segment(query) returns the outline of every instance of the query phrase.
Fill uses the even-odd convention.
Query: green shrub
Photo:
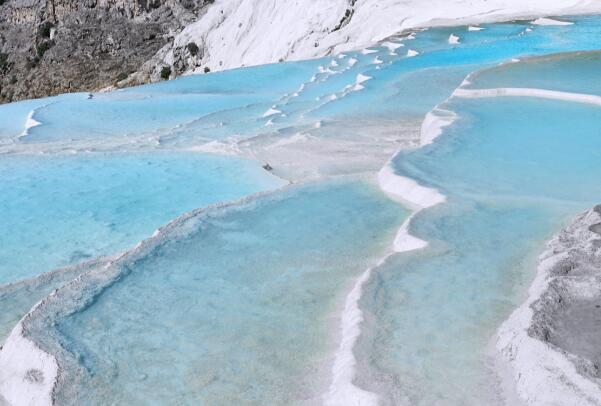
[[[165,66],[161,69],[160,76],[161,78],[165,80],[169,79],[169,78],[171,74],[171,67],[167,66]]]
[[[43,42],[39,44],[38,44],[36,48],[36,53],[39,58],[42,58],[43,56],[50,47],[50,43],[48,42]]]
[[[192,42],[191,42],[187,44],[187,48],[190,53],[192,56],[196,56],[198,54],[199,48],[196,43]]]
[[[39,35],[44,38],[50,38],[51,30],[54,26],[54,24],[48,21],[45,21],[39,26],[38,31]]]
[[[8,59],[8,54],[6,53],[0,53],[0,71],[2,72],[8,69],[8,64],[9,66]]]
[[[116,82],[120,82],[124,80],[129,76],[128,73],[124,72],[122,72],[118,74],[116,78]]]

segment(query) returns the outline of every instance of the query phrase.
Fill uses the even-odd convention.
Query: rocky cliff
[[[165,77],[171,72],[158,62],[158,66],[152,66],[152,57],[163,47],[169,45],[175,35],[187,25],[198,20],[210,0],[0,0],[0,103],[45,96],[66,92],[96,90],[120,83],[124,85],[143,82],[158,78],[162,70]],[[145,62],[145,68],[139,72]]]

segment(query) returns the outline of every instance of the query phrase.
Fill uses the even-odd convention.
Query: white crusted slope
[[[11,406],[51,406],[52,392],[58,369],[57,363],[54,357],[41,350],[30,340],[23,335],[21,321],[13,330],[0,353],[0,365],[5,367],[0,369],[0,393]]]
[[[172,49],[185,47],[189,42],[196,42],[204,51],[200,70],[207,66],[213,71],[244,66],[276,62],[280,60],[300,60],[369,46],[401,31],[425,26],[472,24],[520,18],[534,18],[555,15],[601,12],[601,2],[585,0],[564,0],[560,1],[538,0],[404,0],[364,0],[355,2],[343,0],[219,0],[207,9],[206,14],[175,37],[173,46],[163,49],[158,57],[169,63],[174,62]],[[537,19],[536,24],[562,24],[559,20]]]

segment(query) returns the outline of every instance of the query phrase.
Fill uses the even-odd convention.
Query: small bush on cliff
[[[171,67],[167,66],[165,66],[161,69],[160,76],[163,80],[168,80],[171,74]]]
[[[9,63],[8,62],[8,54],[6,53],[0,53],[0,72],[4,72],[8,70]]]
[[[54,24],[48,21],[46,21],[40,25],[38,29],[38,32],[41,37],[46,38],[50,38],[51,32],[51,30],[54,26]]]
[[[36,48],[36,53],[39,58],[42,58],[43,56],[50,47],[52,45],[48,42],[43,42],[39,44],[38,44]]]
[[[129,74],[125,72],[122,72],[118,74],[116,78],[116,82],[119,82],[124,80],[128,78]]]
[[[204,73],[209,73],[210,72],[210,68],[208,67],[204,67]]]
[[[192,42],[191,42],[187,44],[187,48],[190,53],[192,56],[196,56],[198,54],[199,48],[196,43]]]

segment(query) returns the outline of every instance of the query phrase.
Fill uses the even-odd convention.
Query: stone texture
[[[174,36],[188,24],[200,18],[205,6],[213,0],[0,0],[0,103],[45,96],[68,92],[97,90],[111,86],[126,86],[159,79],[158,73],[163,66],[153,66],[152,58],[161,48],[170,44]],[[182,70],[177,65],[173,70],[174,74]],[[185,59],[189,62],[193,56],[185,54]]]
[[[580,216],[560,233],[549,245],[550,252],[563,258],[553,265],[549,272],[550,279],[548,288],[532,306],[534,312],[529,334],[533,337],[547,343],[570,359],[580,373],[601,384],[601,224],[601,205]]]

